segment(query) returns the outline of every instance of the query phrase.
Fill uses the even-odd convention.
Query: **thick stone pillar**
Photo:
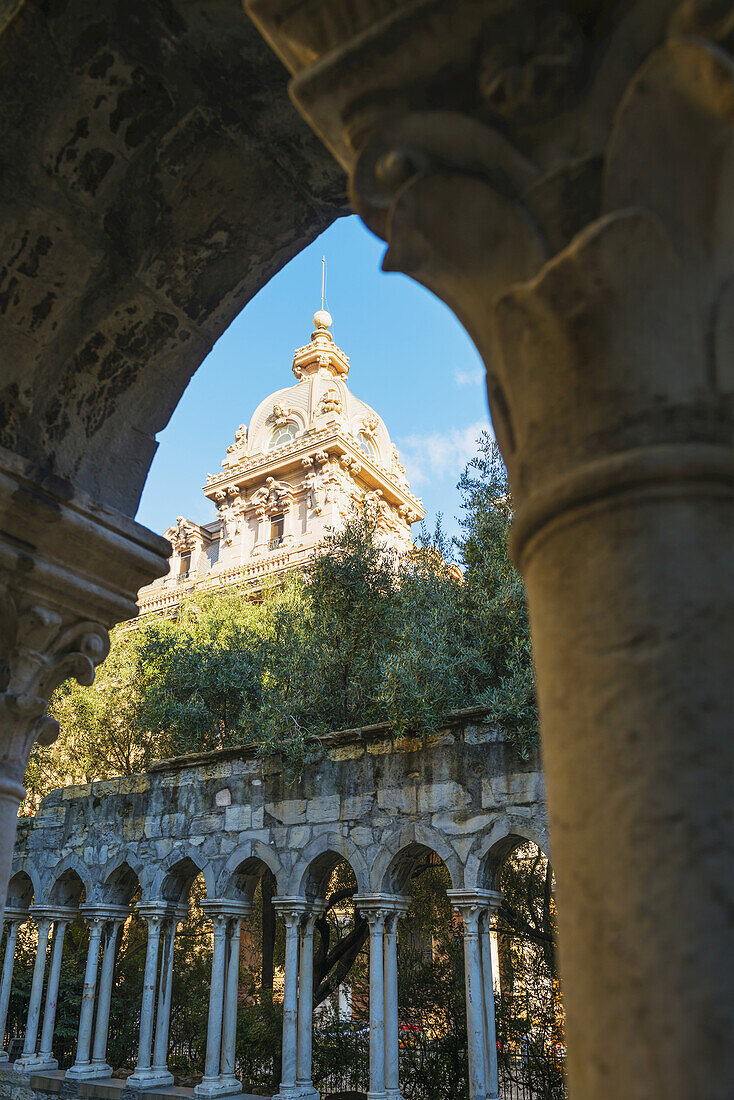
[[[14,1069],[25,1073],[26,1067],[32,1069],[36,1059],[36,1046],[40,1016],[49,934],[53,918],[43,915],[44,911],[41,907],[30,906],[31,915],[37,916],[38,926],[38,940],[30,993],[29,1005],[23,1051],[14,1064]]]
[[[27,911],[5,907],[5,921],[8,925],[8,932],[5,949],[0,987],[0,1043],[4,1044],[10,995],[12,987],[12,980],[17,936],[19,925],[27,919],[28,915]],[[0,1054],[0,1064],[8,1061],[8,1053],[2,1048]]]
[[[0,908],[4,905],[14,845],[19,801],[24,797],[23,777],[34,740],[47,746],[58,736],[58,724],[45,714],[53,690],[69,676],[91,685],[94,671],[109,649],[108,628],[116,622],[135,616],[137,589],[166,571],[167,542],[125,517],[96,503],[62,479],[32,467],[22,459],[0,447],[0,653],[5,672],[0,693]]]
[[[108,911],[108,918],[105,925],[102,946],[102,963],[100,973],[92,1057],[88,1077],[102,1078],[112,1076],[112,1068],[107,1062],[106,1056],[115,961],[120,930],[129,915],[128,907],[115,907]]]
[[[148,934],[142,994],[138,1056],[135,1072],[126,1079],[129,1087],[140,1089],[150,1087],[157,1083],[151,1065],[152,1046],[156,993],[156,984],[161,926],[170,908],[164,903],[142,903],[137,906],[139,914],[147,921]]]
[[[732,310],[734,211],[728,180],[734,137],[731,5],[707,3],[549,5],[538,0],[485,5],[478,0],[435,0],[386,6],[373,0],[336,26],[326,5],[278,0],[247,0],[248,10],[295,76],[290,90],[296,104],[349,172],[354,209],[389,246],[383,267],[408,273],[441,296],[468,329],[485,363],[492,421],[510,474],[515,516],[513,554],[527,581],[557,891],[570,1089],[573,1100],[729,1099],[734,1093],[734,878],[729,871],[734,829],[734,680],[729,664],[734,645],[734,406]]]
[[[234,1075],[236,1036],[237,993],[239,970],[239,929],[241,920],[250,910],[250,905],[219,899],[202,902],[202,907],[213,925],[214,938],[204,1078],[194,1089],[195,1097],[206,1098],[237,1094],[243,1088]]]
[[[68,1079],[85,1079],[92,1074],[91,1059],[91,1045],[101,938],[107,919],[94,907],[82,906],[81,910],[89,922],[89,941],[80,1014],[76,1056],[75,1063],[65,1072]]]

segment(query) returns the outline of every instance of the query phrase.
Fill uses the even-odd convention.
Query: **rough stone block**
[[[218,807],[229,807],[232,802],[232,796],[229,788],[226,787],[219,790],[215,793],[215,805]]]
[[[374,804],[374,795],[370,794],[347,796],[342,800],[342,805],[341,818],[344,820],[358,820],[370,813]]]
[[[240,831],[251,827],[252,823],[252,811],[250,805],[230,805],[226,807],[224,814],[224,827],[225,831],[230,832]]]
[[[305,823],[306,819],[306,800],[300,799],[295,800],[286,800],[266,803],[264,809],[277,821],[286,825],[291,825]]]
[[[264,825],[264,807],[262,806],[252,810],[252,816],[251,827],[254,829],[262,829]]]
[[[450,780],[443,782],[418,786],[417,805],[419,813],[431,813],[443,810],[457,810],[464,809],[470,802],[470,796],[456,781]]]
[[[392,750],[392,742],[389,740],[373,741],[367,745],[367,753],[374,755],[389,754]]]
[[[508,774],[482,779],[482,808],[488,808],[511,804],[526,804],[535,802],[538,797],[538,772],[509,773]]]
[[[291,849],[300,849],[306,846],[310,839],[311,835],[311,828],[308,826],[297,826],[291,829],[289,836],[289,845]]]
[[[380,809],[393,813],[417,814],[417,793],[415,785],[409,787],[380,789],[377,793],[377,801]]]
[[[334,747],[329,749],[328,754],[329,759],[336,762],[358,759],[365,755],[365,747],[362,745],[344,745]]]
[[[340,800],[338,795],[332,795],[308,800],[306,811],[306,820],[312,823],[321,823],[335,821],[339,819],[340,813]]]

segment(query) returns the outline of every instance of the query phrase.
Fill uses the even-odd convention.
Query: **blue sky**
[[[256,405],[272,391],[292,384],[291,363],[294,349],[309,341],[312,315],[320,305],[321,256],[325,254],[328,266],[327,296],[335,340],[350,358],[349,388],[381,414],[404,462],[413,492],[423,500],[429,526],[442,511],[447,531],[455,533],[459,502],[456,483],[467,460],[475,451],[476,436],[489,425],[482,366],[475,348],[451,312],[436,297],[405,276],[380,271],[385,245],[366,230],[355,216],[339,220],[273,278],[248,305],[225,332],[192,379],[167,428],[159,434],[159,446],[143,493],[137,520],[161,533],[180,515],[203,523],[214,518],[214,509],[200,491],[208,472],[217,472],[238,425],[248,422]]]

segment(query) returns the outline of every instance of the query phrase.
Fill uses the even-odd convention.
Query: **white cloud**
[[[455,383],[461,387],[483,385],[485,377],[484,373],[478,365],[470,368],[455,367],[453,373]]]
[[[453,428],[446,432],[438,432],[423,436],[415,434],[401,440],[398,447],[412,489],[416,489],[430,482],[450,477],[456,481],[468,461],[477,453],[476,442],[481,432],[490,428],[488,419],[482,419],[460,428]]]

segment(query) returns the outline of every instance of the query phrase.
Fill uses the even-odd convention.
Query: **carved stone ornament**
[[[343,410],[343,404],[341,398],[336,390],[331,388],[322,395],[317,411],[318,415],[340,414]]]
[[[247,440],[247,426],[241,423],[235,434],[234,442],[226,448],[227,455],[231,455],[242,450],[246,446]]]
[[[571,1095],[596,1100],[612,1097],[726,1100],[734,1095],[734,1062],[720,1037],[730,1033],[734,1010],[734,879],[728,868],[732,849],[734,585],[731,569],[734,510],[734,9],[732,0],[568,0],[372,0],[340,7],[303,0],[246,0],[250,14],[292,73],[293,101],[349,173],[353,208],[388,246],[383,267],[410,275],[437,294],[460,319],[484,359],[492,424],[510,475],[514,504],[513,554],[525,577],[532,628],[556,875]]]
[[[293,410],[279,403],[275,403],[273,407],[272,419],[276,427],[283,427],[287,425],[290,416]]]

